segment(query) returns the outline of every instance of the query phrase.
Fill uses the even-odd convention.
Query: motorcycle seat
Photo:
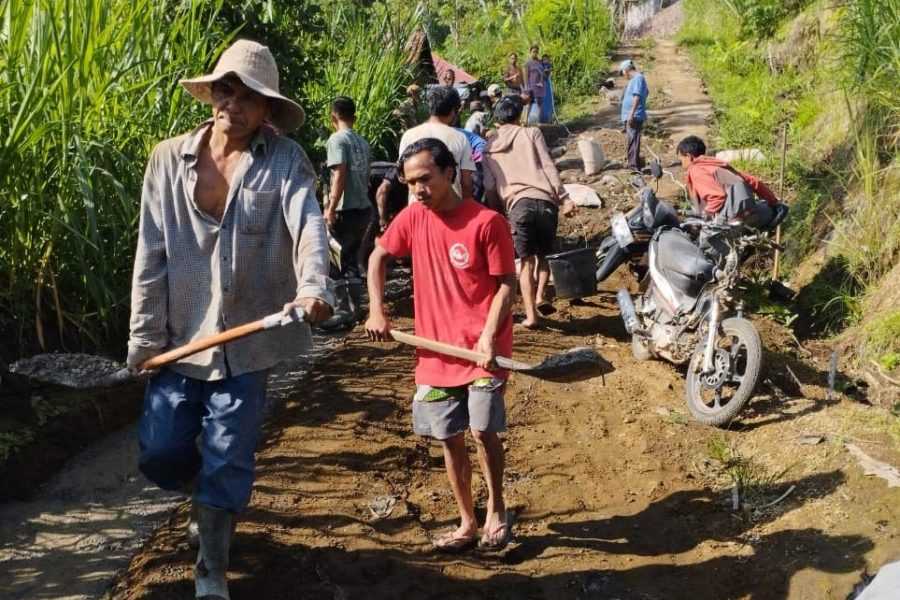
[[[700,249],[685,232],[677,229],[664,230],[659,236],[657,249],[658,259],[660,268],[695,280],[708,281],[713,278],[715,264],[706,257]]]

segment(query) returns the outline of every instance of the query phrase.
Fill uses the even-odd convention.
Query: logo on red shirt
[[[449,257],[452,265],[459,269],[463,269],[469,266],[470,257],[469,252],[465,245],[461,243],[454,243],[449,250]]]

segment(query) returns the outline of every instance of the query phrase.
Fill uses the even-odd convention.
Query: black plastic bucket
[[[579,298],[592,295],[596,292],[596,274],[597,264],[595,250],[591,248],[581,248],[547,256],[557,298]]]

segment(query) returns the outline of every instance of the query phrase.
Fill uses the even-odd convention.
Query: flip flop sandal
[[[512,528],[513,518],[510,512],[507,511],[504,522],[492,532],[492,535],[484,534],[481,538],[478,545],[479,549],[494,551],[503,549],[509,544],[513,537],[512,532]]]
[[[454,536],[454,532],[450,531],[432,540],[432,546],[436,551],[444,553],[459,553],[475,547],[478,541],[477,534],[473,534],[469,536],[464,536],[460,537]]]

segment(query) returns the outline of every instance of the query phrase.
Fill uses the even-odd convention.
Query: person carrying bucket
[[[574,215],[576,208],[563,186],[540,129],[518,126],[524,106],[517,96],[506,96],[495,107],[494,117],[499,126],[497,135],[489,141],[483,157],[486,196],[500,209],[504,210],[511,225],[516,255],[521,261],[519,282],[526,317],[521,324],[528,328],[536,328],[540,325],[536,307],[545,302],[545,290],[549,276],[549,267],[545,257],[554,251],[559,211],[565,216]]]

